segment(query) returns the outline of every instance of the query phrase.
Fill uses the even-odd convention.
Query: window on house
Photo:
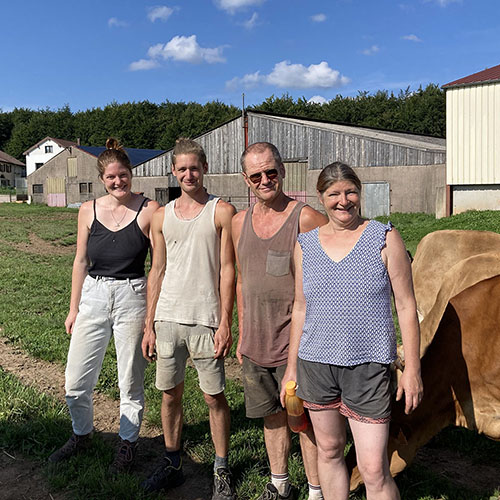
[[[0,172],[4,172],[5,170],[5,166],[4,164],[0,164]]]
[[[43,194],[43,184],[33,184],[33,194]]]
[[[79,190],[80,194],[88,194],[92,193],[92,183],[88,182],[90,183],[80,183],[79,186]]]
[[[43,166],[44,163],[35,163],[35,168],[38,169]]]
[[[12,170],[11,165],[7,165],[5,166],[5,170],[7,173],[11,173]]]
[[[46,146],[45,147],[45,153],[52,153],[53,151],[53,147],[52,145],[48,145]]]

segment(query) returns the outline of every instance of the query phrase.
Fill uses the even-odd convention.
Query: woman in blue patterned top
[[[323,169],[318,178],[317,187],[318,197],[329,218],[328,225],[299,235],[295,250],[295,300],[293,308],[288,366],[281,387],[289,380],[298,380],[298,393],[309,412],[318,446],[318,470],[324,499],[348,499],[349,479],[344,459],[346,436],[345,419],[349,421],[356,448],[358,466],[366,487],[368,499],[399,499],[399,492],[390,474],[387,452],[387,446],[391,408],[390,378],[390,363],[396,359],[396,339],[391,310],[391,297],[393,293],[402,336],[406,366],[397,390],[397,401],[405,395],[405,410],[408,414],[418,406],[423,394],[420,367],[419,347],[420,339],[410,264],[403,241],[392,225],[364,219],[360,215],[361,182],[353,170],[345,164],[336,162]]]

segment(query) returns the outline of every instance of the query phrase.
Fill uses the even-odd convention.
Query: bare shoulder
[[[307,205],[302,208],[300,215],[299,224],[299,232],[307,232],[312,230],[318,227],[325,225],[328,221],[327,217],[318,211]]]
[[[386,233],[386,247],[389,249],[405,249],[405,245],[403,240],[398,230],[394,227],[392,227],[392,229]]]
[[[147,210],[152,212],[152,213],[159,209],[160,207],[159,203],[157,201],[149,199],[150,198],[145,198],[146,200],[144,204],[144,209],[148,209]]]
[[[93,221],[94,213],[94,200],[90,200],[85,202],[80,206],[78,216],[79,221],[85,222],[88,226],[90,226],[92,219]]]
[[[246,214],[248,210],[249,209],[245,209],[245,210],[240,211],[235,214],[232,219],[232,223],[233,231],[237,229],[240,229],[243,223]]]
[[[217,203],[216,209],[216,213],[218,213],[222,215],[223,216],[228,216],[232,217],[236,212],[235,208],[232,204],[221,199],[219,199]]]
[[[236,211],[233,205],[223,200],[219,199],[215,211],[215,222],[218,227],[226,227],[231,230],[231,220],[233,216]]]

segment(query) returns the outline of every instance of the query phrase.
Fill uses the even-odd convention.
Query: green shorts
[[[283,411],[280,400],[281,381],[284,375],[286,368],[286,364],[276,367],[263,367],[254,363],[248,358],[243,355],[242,373],[243,379],[246,415],[249,418],[262,418]]]
[[[155,321],[157,359],[156,364],[156,387],[163,391],[171,389],[183,382],[185,375],[186,358],[190,357],[198,373],[200,389],[206,394],[215,395],[224,391],[225,387],[224,358],[214,359],[214,342],[215,328],[199,325],[188,325],[165,321]]]

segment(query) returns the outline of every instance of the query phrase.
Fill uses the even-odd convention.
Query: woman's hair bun
[[[123,151],[123,147],[120,144],[118,140],[112,137],[111,137],[107,139],[106,144],[106,149],[111,149]]]

